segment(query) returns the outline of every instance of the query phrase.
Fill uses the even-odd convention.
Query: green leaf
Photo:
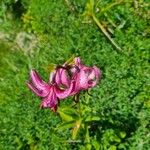
[[[119,134],[121,138],[125,138],[126,134],[125,132],[120,132]]]
[[[76,110],[76,109],[69,107],[62,107],[60,108],[59,106],[58,112],[60,115],[61,116],[64,118],[66,116],[68,116],[69,118],[69,116],[75,120],[79,118],[78,114]]]
[[[84,106],[84,110],[82,111],[87,112],[85,111],[90,112],[91,112],[91,108],[89,106],[85,105]]]
[[[85,142],[88,143],[90,142],[89,130],[87,124],[85,127],[86,132],[85,135]]]
[[[79,120],[77,121],[76,121],[75,125],[72,131],[72,138],[73,140],[76,139],[78,132],[81,126],[81,122],[83,121]]]
[[[48,72],[51,72],[55,70],[56,66],[56,65],[52,63],[50,64],[46,67],[46,71]]]
[[[101,119],[101,118],[97,116],[92,116],[94,117],[90,116],[86,116],[85,122],[96,121],[100,121]]]
[[[117,149],[115,145],[111,145],[108,150],[116,150]]]
[[[69,107],[64,107],[60,109],[67,114],[72,115],[77,115],[77,110],[73,108]]]
[[[93,140],[92,143],[93,147],[94,145],[95,150],[99,150],[100,149],[100,145],[98,141],[97,140]]]
[[[121,139],[119,137],[115,136],[114,139],[115,142],[120,143],[121,141]]]
[[[75,56],[73,55],[64,63],[67,65],[71,65],[73,63]]]
[[[58,112],[60,116],[63,121],[73,121],[74,119],[71,115],[65,114],[62,110],[61,112],[58,108],[58,111],[56,112]]]
[[[90,6],[93,11],[94,5],[94,0],[90,0]]]
[[[70,128],[74,128],[72,127],[76,124],[75,123],[76,122],[72,121],[69,122],[65,123],[67,122],[63,123],[56,128],[56,130],[60,130],[58,131],[62,130],[65,130]]]
[[[87,145],[86,143],[86,150],[91,150],[92,146],[92,145],[88,143]]]
[[[150,100],[146,101],[145,100],[144,105],[145,107],[150,108]]]
[[[86,10],[84,14],[86,14],[88,16],[92,16],[93,15],[94,1],[95,0],[90,0],[86,5]]]

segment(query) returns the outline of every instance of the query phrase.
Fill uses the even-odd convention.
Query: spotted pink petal
[[[30,77],[35,86],[39,89],[41,89],[45,88],[46,83],[42,80],[36,71],[32,70],[31,69],[30,76]]]
[[[27,83],[27,85],[31,91],[32,90],[37,96],[41,97],[45,97],[47,95],[47,91],[45,94],[45,91],[36,89],[36,87],[31,83]]]
[[[55,83],[54,82],[54,80],[56,71],[52,71],[49,76],[49,84]]]
[[[79,69],[78,73],[77,71],[75,71],[73,72],[72,70],[73,74],[74,74],[73,77],[76,82],[75,85],[74,90],[71,94],[73,95],[77,93],[82,90],[87,90],[89,88],[96,86],[97,83],[100,77],[100,71],[96,66],[92,67],[88,67],[82,64],[81,63],[80,58],[76,57],[74,60],[76,67],[80,68]],[[75,70],[75,67],[72,68]]]
[[[75,65],[79,67],[80,69],[81,65],[81,61],[79,57],[75,57],[74,60]]]
[[[86,70],[82,70],[81,68],[80,73],[79,72],[76,78],[76,89],[77,91],[81,90],[85,90],[88,89],[88,76],[85,71]]]
[[[95,66],[94,65],[92,73],[89,75],[89,79],[91,79],[91,83],[90,88],[96,86],[96,85],[98,82],[101,76],[101,71]]]
[[[44,98],[41,104],[41,107],[43,107],[46,108],[44,107],[55,108],[56,107],[58,99],[57,98],[55,91],[55,87],[52,85],[50,89],[50,91],[47,97]]]
[[[55,90],[56,94],[59,99],[63,99],[71,95],[72,91],[74,91],[75,83],[74,81],[71,81],[71,83],[68,89],[67,87],[65,90],[58,89],[60,88],[55,88]]]
[[[32,70],[31,69],[30,76],[30,80],[27,84],[30,89],[38,96],[42,97],[46,97],[47,96],[49,92],[50,86],[42,80],[36,71]]]
[[[65,86],[65,88],[68,88],[70,86],[70,82],[71,82],[69,78],[69,76],[67,70],[63,68],[58,68],[60,69],[57,69],[55,76],[55,81],[58,86]]]

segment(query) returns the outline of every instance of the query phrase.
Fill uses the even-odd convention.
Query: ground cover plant
[[[150,4],[149,0],[136,0],[132,1],[126,0],[59,0],[1,0],[0,3],[0,102],[0,149],[5,150],[22,150],[29,149],[33,150],[66,149],[72,149],[121,150],[148,150],[150,143],[150,112],[149,75],[150,71],[149,62],[150,38]],[[82,91],[79,97],[75,99],[80,101],[76,105],[72,105],[73,97],[69,97],[60,103],[60,109],[55,113],[48,109],[40,109],[40,99],[30,92],[26,84],[29,78],[29,73],[31,69],[36,69],[45,81],[48,81],[49,74],[55,64],[62,64],[70,58],[79,56],[87,66],[96,66],[101,69],[102,73],[100,82],[93,88],[88,91]]]

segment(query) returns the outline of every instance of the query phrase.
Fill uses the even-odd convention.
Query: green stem
[[[121,3],[125,1],[121,0],[119,1],[117,1],[105,7],[105,8],[100,11],[100,15],[104,14],[105,12],[109,10],[113,7],[120,4]]]
[[[92,17],[94,21],[104,34],[116,48],[117,50],[121,51],[122,50],[115,42],[111,37],[103,26],[99,21],[93,13],[92,16]]]
[[[2,3],[2,10],[4,21],[5,23],[7,20],[6,13],[6,9],[7,9],[3,1]]]

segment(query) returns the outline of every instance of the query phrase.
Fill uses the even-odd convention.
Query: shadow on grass
[[[97,136],[97,138],[100,139],[102,138],[103,134],[104,133],[109,130],[113,130],[116,135],[117,135],[121,132],[125,132],[125,134],[126,134],[124,139],[122,140],[126,140],[126,139],[131,137],[134,132],[136,131],[139,126],[139,119],[135,117],[131,114],[129,114],[127,118],[120,115],[121,116],[117,115],[111,116],[111,121],[108,119],[103,120],[95,122],[92,123],[90,129],[90,136],[98,135]],[[106,118],[108,117],[103,117]]]

